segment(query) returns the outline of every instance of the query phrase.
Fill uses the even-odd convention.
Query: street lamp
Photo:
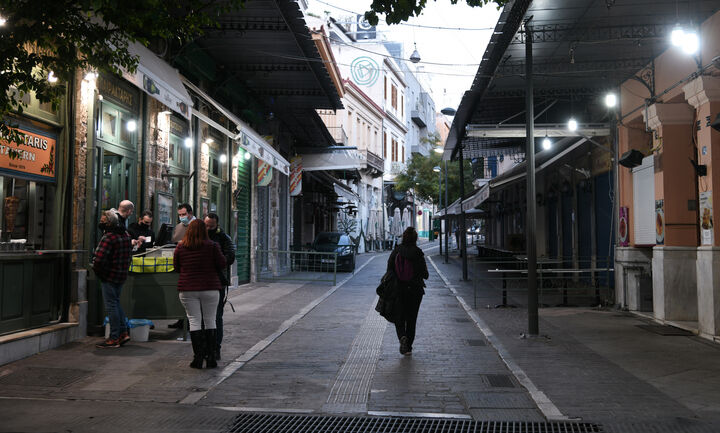
[[[433,169],[434,172],[438,173],[438,211],[436,211],[436,215],[439,210],[441,205],[441,167],[436,165]],[[442,240],[441,233],[439,233],[438,239],[439,241],[440,255],[442,255]]]

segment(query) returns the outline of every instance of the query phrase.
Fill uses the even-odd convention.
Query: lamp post
[[[445,263],[447,264],[449,261],[448,246],[449,248],[449,236],[448,217],[447,212],[448,214],[448,180],[447,159],[444,162],[445,185],[444,196],[445,200],[444,201],[446,209],[445,214]]]
[[[433,171],[438,173],[438,210],[440,209],[441,203],[441,170],[440,166],[434,166]],[[441,256],[442,254],[442,241],[441,232],[438,237],[439,245],[439,252]],[[439,231],[442,232],[442,230]]]

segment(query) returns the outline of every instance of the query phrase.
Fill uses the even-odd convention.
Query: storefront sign
[[[267,163],[261,160],[258,160],[257,183],[258,186],[265,186],[269,185],[272,179],[272,167]]]
[[[664,205],[664,200],[655,200],[656,226],[656,245],[664,245],[665,228]]]
[[[713,245],[713,216],[712,195],[712,191],[707,191],[705,192],[701,192],[699,196],[700,200],[700,214],[701,236],[701,245]]]
[[[290,186],[290,196],[297,196],[301,194],[302,190],[302,172],[303,168],[302,163],[302,156],[297,156],[291,159]]]
[[[618,226],[619,242],[619,246],[625,247],[629,245],[628,219],[628,215],[629,211],[628,207],[619,207],[619,221]]]
[[[0,174],[6,173],[11,176],[23,177],[31,180],[55,182],[56,178],[56,167],[57,141],[56,136],[45,131],[30,127],[22,126],[16,129],[24,137],[19,145],[15,143],[9,143],[5,140],[0,139]]]
[[[137,111],[138,103],[138,95],[129,84],[118,79],[101,74],[97,79],[97,87],[98,91],[103,97],[121,105],[133,112]]]

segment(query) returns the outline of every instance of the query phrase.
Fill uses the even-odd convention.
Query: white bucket
[[[106,340],[110,338],[110,334],[111,330],[110,325],[111,324],[107,323],[105,325],[105,338]]]
[[[139,326],[133,327],[129,329],[129,334],[132,341],[141,342],[147,342],[149,338],[150,326],[148,325]]]

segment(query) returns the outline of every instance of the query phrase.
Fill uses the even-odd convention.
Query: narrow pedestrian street
[[[472,310],[472,282],[461,283],[459,262],[444,264],[434,245],[425,243],[430,274],[419,317],[417,337],[412,356],[400,356],[394,328],[375,312],[375,287],[386,266],[387,253],[361,255],[355,274],[345,274],[334,287],[327,283],[261,283],[242,286],[230,295],[235,312],[227,306],[223,355],[217,369],[192,370],[188,366],[191,356],[190,344],[178,338],[181,332],[168,330],[164,321],[157,324],[148,343],[131,342],[121,349],[95,349],[93,336],[1,367],[0,374],[0,431],[227,431],[235,417],[261,413],[293,416],[312,415],[467,421],[562,422],[596,431],[717,432],[720,376],[720,348],[695,337],[647,337],[647,332],[636,327],[641,317],[582,308],[543,308],[541,338],[520,339],[525,323],[524,308]],[[671,347],[677,355],[671,360],[659,354]],[[486,293],[488,302],[498,294]]]

